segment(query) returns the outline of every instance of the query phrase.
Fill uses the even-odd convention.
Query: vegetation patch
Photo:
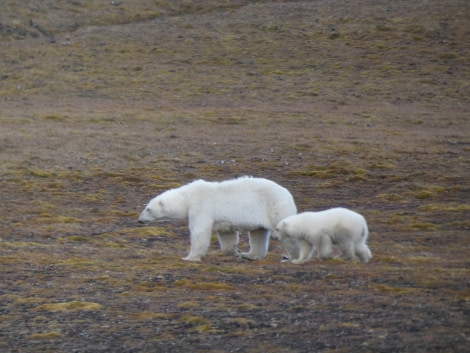
[[[219,291],[232,290],[234,289],[233,285],[232,285],[228,283],[206,282],[195,282],[187,279],[184,279],[176,281],[175,280],[174,284],[179,287],[184,287],[195,290],[210,291]]]
[[[345,181],[363,180],[367,180],[367,171],[363,169],[359,168],[352,163],[347,161],[342,162],[335,162],[331,164],[325,166],[321,165],[312,165],[302,170],[290,172],[289,174],[294,175],[306,176],[313,177],[320,179],[335,179],[340,178]]]
[[[60,332],[56,331],[49,331],[51,332],[37,333],[33,334],[28,337],[31,340],[52,340],[62,338],[63,336]]]
[[[420,206],[419,209],[420,211],[441,212],[459,212],[470,211],[470,204],[457,204],[454,203],[450,204],[429,204]]]

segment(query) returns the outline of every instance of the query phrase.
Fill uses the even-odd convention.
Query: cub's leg
[[[237,246],[239,242],[239,232],[232,233],[228,232],[227,233],[221,232],[217,232],[217,234],[221,250],[226,255],[238,255]]]
[[[270,231],[265,229],[258,229],[250,231],[249,235],[250,247],[250,251],[239,254],[242,258],[246,258],[251,260],[255,260],[264,258],[268,252],[269,240]]]
[[[300,250],[298,259],[296,259],[292,260],[292,263],[296,264],[300,264],[305,262],[309,260],[311,256],[313,248],[313,244],[304,239],[298,239]]]
[[[288,237],[283,237],[281,240],[281,245],[283,248],[287,253],[287,259],[292,261],[293,260],[298,259],[300,254],[300,247],[299,242],[295,238],[287,236]]]
[[[317,249],[318,257],[321,259],[327,259],[331,257],[333,250],[333,244],[331,239],[329,235],[327,234],[323,234],[319,237]]]

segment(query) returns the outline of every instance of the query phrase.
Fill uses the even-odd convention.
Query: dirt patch
[[[469,267],[467,239],[470,226],[469,107],[470,7],[465,1],[410,3],[366,0],[362,1],[269,2],[218,2],[154,1],[112,2],[105,6],[92,1],[69,1],[65,7],[54,1],[30,3],[19,11],[16,2],[1,4],[0,120],[0,257],[2,280],[0,287],[0,345],[1,351],[113,352],[464,352],[469,342]],[[369,264],[315,259],[301,266],[280,262],[283,252],[278,242],[272,241],[267,259],[249,262],[221,255],[215,239],[202,263],[183,262],[189,248],[187,225],[180,222],[143,227],[137,224],[138,214],[149,199],[160,192],[197,179],[220,180],[246,175],[270,178],[291,190],[300,211],[345,206],[364,214],[372,231],[369,244],[374,257]],[[244,234],[241,249],[249,248]]]

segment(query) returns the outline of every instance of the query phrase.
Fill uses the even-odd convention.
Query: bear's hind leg
[[[250,251],[239,254],[242,258],[246,258],[252,260],[262,259],[267,255],[269,243],[269,239],[270,231],[265,229],[252,230],[249,234],[250,246]]]
[[[343,240],[338,244],[341,251],[341,258],[344,260],[350,260],[355,258],[355,256],[354,245],[352,241],[348,240]]]
[[[226,255],[237,255],[238,251],[237,247],[239,240],[239,232],[231,233],[217,232],[217,234],[221,250]]]
[[[341,258],[347,260],[354,259],[355,257],[355,250],[353,242],[348,240],[342,240],[339,244],[339,245],[341,252]]]
[[[361,262],[366,263],[372,258],[372,255],[370,250],[368,246],[364,243],[360,243],[355,245],[355,253]]]
[[[318,256],[322,260],[330,258],[333,252],[333,244],[331,239],[329,235],[327,234],[322,234],[319,239],[317,248]]]

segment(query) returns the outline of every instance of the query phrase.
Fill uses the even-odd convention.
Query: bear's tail
[[[362,239],[364,242],[368,239],[369,233],[368,227],[366,222],[364,222],[364,224],[362,234]]]
[[[361,262],[366,263],[372,258],[372,254],[369,248],[366,243],[369,233],[368,227],[366,222],[364,222],[364,224],[362,234],[362,241],[357,244],[356,243],[355,250],[356,255],[360,260]]]

